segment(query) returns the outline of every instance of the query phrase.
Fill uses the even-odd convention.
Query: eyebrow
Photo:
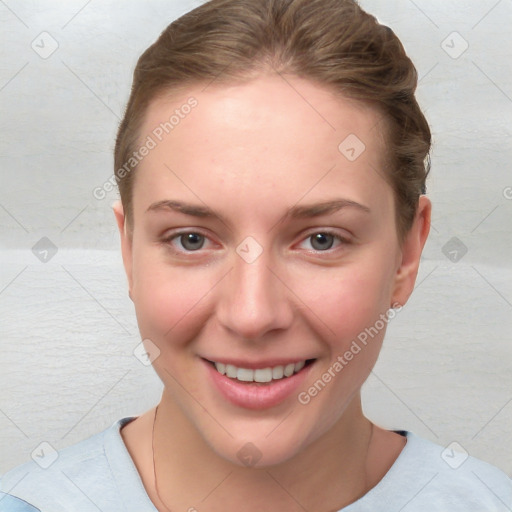
[[[218,219],[225,223],[225,221],[222,216],[206,206],[195,205],[175,200],[164,200],[151,204],[146,211],[147,212],[154,211],[169,210],[175,211],[186,215],[203,218],[209,218]]]
[[[296,205],[289,209],[283,218],[312,218],[333,213],[345,208],[354,208],[362,212],[367,213],[371,212],[370,208],[364,205],[354,201],[346,199],[337,199],[329,201],[307,205],[300,206]],[[161,200],[150,205],[146,211],[172,210],[186,215],[203,218],[220,219],[223,223],[227,224],[226,220],[218,213],[206,206],[196,205],[174,200]]]
[[[291,207],[286,215],[287,217],[298,218],[303,218],[316,217],[333,213],[342,209],[351,207],[366,213],[370,213],[371,211],[369,207],[354,201],[346,199],[338,199],[334,200],[310,205],[298,206]]]

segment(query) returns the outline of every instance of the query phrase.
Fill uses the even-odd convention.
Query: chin
[[[278,466],[291,460],[304,449],[304,440],[294,439],[289,436],[286,431],[283,435],[277,435],[271,440],[260,434],[258,438],[255,434],[250,441],[248,436],[245,438],[237,438],[222,442],[215,442],[218,440],[212,440],[208,443],[210,447],[218,456],[239,467],[262,469]]]

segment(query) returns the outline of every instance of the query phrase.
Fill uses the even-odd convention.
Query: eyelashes
[[[332,249],[335,244],[337,243],[336,247],[343,243],[347,243],[345,239],[334,233],[326,231],[321,231],[309,235],[303,242],[309,241],[314,251],[325,252]]]
[[[170,247],[176,254],[186,254],[201,253],[203,249],[208,249],[208,247],[218,245],[207,236],[199,231],[193,230],[184,231],[171,233],[163,238],[162,242]],[[350,243],[347,237],[341,235],[337,232],[327,229],[323,229],[310,232],[298,244],[299,247],[309,253],[330,253],[341,247]]]
[[[186,233],[178,235],[171,240],[176,239],[180,241],[181,246],[187,251],[196,251],[201,249],[204,245],[207,238],[199,233],[192,232]]]

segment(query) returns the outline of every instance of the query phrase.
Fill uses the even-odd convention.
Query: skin
[[[150,340],[161,352],[152,364],[164,384],[155,431],[155,457],[160,500],[155,491],[151,445],[154,408],[127,425],[121,432],[150,498],[159,510],[258,510],[280,507],[284,510],[337,510],[358,499],[381,480],[404,446],[405,438],[375,426],[362,414],[360,390],[377,359],[384,335],[384,328],[306,405],[299,404],[296,392],[279,405],[263,410],[251,410],[228,403],[209,382],[201,358],[219,361],[226,357],[249,361],[278,358],[316,359],[300,392],[308,389],[349,347],[358,334],[374,324],[394,303],[405,304],[414,286],[422,250],[430,228],[430,200],[421,196],[415,220],[402,245],[397,238],[393,192],[383,177],[386,147],[382,135],[382,120],[374,109],[332,94],[328,89],[298,78],[263,75],[244,84],[191,87],[186,94],[170,94],[151,103],[141,134],[141,141],[193,95],[199,104],[138,166],[133,195],[133,226],[127,225],[121,203],[113,207],[121,234],[123,259],[142,337]],[[288,218],[287,209],[339,199],[349,200],[365,207],[346,206],[337,211],[310,218]],[[150,209],[151,205],[168,199],[210,208],[223,219],[192,216],[166,208]],[[337,148],[349,134],[356,134],[367,148],[355,161],[349,161]],[[235,250],[248,235],[254,238],[264,251],[253,263],[247,263]],[[253,443],[262,455],[256,467],[244,467],[236,454],[247,442]],[[206,235],[202,249],[187,252],[176,230]],[[330,250],[319,249],[310,236],[327,231],[334,234]]]

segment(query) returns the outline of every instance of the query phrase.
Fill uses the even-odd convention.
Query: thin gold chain
[[[155,409],[155,413],[154,418],[152,432],[152,451],[153,469],[154,481],[156,494],[160,502],[165,508],[166,512],[173,512],[167,506],[161,497],[159,492],[158,487],[156,472],[155,454],[154,445],[156,419],[158,410],[158,404]]]

